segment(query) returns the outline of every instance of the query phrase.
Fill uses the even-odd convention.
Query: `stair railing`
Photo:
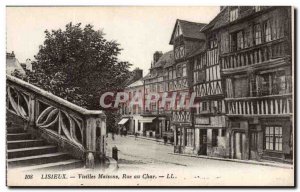
[[[13,76],[6,75],[7,81],[7,102],[6,104],[7,110],[24,119],[26,123],[25,130],[32,132],[52,143],[56,144],[63,151],[65,151],[75,157],[80,158],[85,161],[85,168],[94,168],[96,163],[103,161],[105,157],[106,148],[106,117],[102,110],[88,110],[78,106],[37,87]]]

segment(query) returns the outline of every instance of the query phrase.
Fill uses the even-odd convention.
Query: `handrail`
[[[57,144],[59,148],[70,153],[75,157],[83,159],[87,168],[94,168],[95,162],[99,162],[103,161],[105,157],[106,137],[106,116],[103,111],[97,110],[88,110],[76,105],[50,93],[29,83],[15,77],[6,74],[7,82],[7,110],[24,119],[28,124],[23,128],[28,131],[33,132],[40,137],[43,137],[50,142]]]
[[[17,78],[10,75],[6,75],[7,80],[9,80],[26,88],[34,92],[62,105],[63,105],[68,108],[70,108],[84,115],[101,115],[105,116],[106,115],[102,112],[104,111],[92,110],[88,110],[79,106],[76,105],[68,101],[61,98],[50,93],[29,83]]]

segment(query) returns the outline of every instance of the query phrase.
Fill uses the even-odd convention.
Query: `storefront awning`
[[[142,123],[152,123],[152,121],[157,117],[142,117],[142,118],[138,120]]]
[[[117,124],[120,125],[124,125],[129,119],[128,118],[124,118]]]

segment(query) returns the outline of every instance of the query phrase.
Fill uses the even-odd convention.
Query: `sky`
[[[106,35],[105,38],[109,40],[116,40],[122,49],[119,59],[123,61],[128,61],[133,64],[132,69],[138,67],[144,70],[144,76],[147,74],[150,67],[154,52],[159,51],[166,52],[173,49],[169,43],[176,20],[179,19],[203,23],[207,23],[213,19],[219,12],[219,7],[160,7],[115,7],[112,6],[108,7],[6,7],[6,51],[9,52],[13,51],[20,62],[25,62],[27,58],[34,59],[34,55],[38,54],[39,45],[43,44],[45,37],[44,30],[55,30],[60,28],[64,29],[66,24],[70,22],[75,23],[82,23],[82,25],[90,24],[94,25],[94,29],[102,29]]]

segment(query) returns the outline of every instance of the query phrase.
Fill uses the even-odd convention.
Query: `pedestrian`
[[[116,145],[114,145],[114,147],[112,149],[112,158],[116,160],[117,162],[118,160],[118,151],[119,151]]]
[[[135,141],[137,139],[138,133],[136,131],[135,136]]]
[[[123,128],[123,133],[126,138],[127,132],[127,130],[125,126]]]

